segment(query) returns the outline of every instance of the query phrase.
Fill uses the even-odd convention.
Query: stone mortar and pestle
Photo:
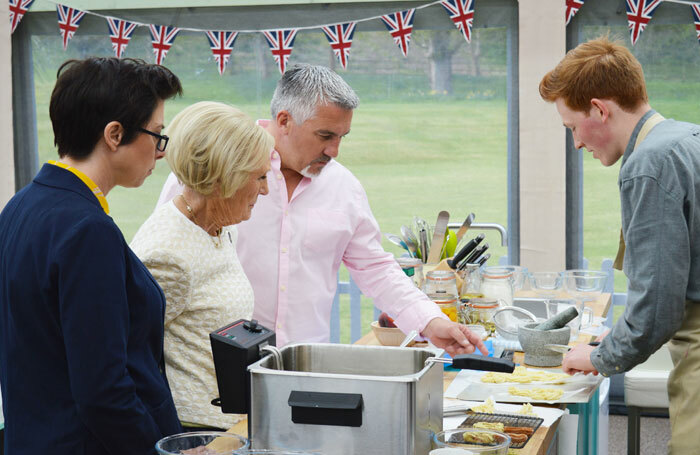
[[[535,366],[548,367],[558,366],[562,364],[563,354],[551,350],[545,347],[546,344],[555,344],[566,345],[570,342],[571,328],[566,324],[578,316],[578,312],[575,307],[571,307],[566,310],[557,314],[543,322],[526,324],[519,327],[518,332],[518,338],[524,352],[524,362],[529,365]]]

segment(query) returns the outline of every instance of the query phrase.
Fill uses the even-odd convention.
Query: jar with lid
[[[417,258],[405,257],[399,257],[395,259],[402,269],[405,274],[412,279],[415,285],[421,290],[424,284],[423,264],[421,260]]]
[[[465,304],[461,313],[461,321],[466,324],[477,324],[483,326],[489,335],[495,331],[495,325],[493,319],[493,314],[500,308],[499,301],[495,299],[485,298],[474,298]]]
[[[457,295],[455,294],[437,293],[439,294],[428,294],[428,298],[432,300],[451,321],[458,322],[458,303]]]
[[[460,291],[460,300],[464,301],[470,299],[483,297],[481,290],[481,286],[482,282],[480,268],[479,264],[467,264],[465,268],[458,272],[462,281],[462,285]]]
[[[423,292],[427,294],[443,294],[458,295],[458,292],[454,272],[443,270],[433,270],[426,273],[425,278],[425,282],[423,288]]]
[[[502,305],[508,306],[512,306],[513,302],[513,294],[512,271],[506,268],[493,266],[484,268],[482,272],[482,285],[481,290],[484,297],[494,299],[502,302]]]

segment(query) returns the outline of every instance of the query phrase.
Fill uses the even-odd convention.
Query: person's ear
[[[282,110],[277,113],[275,120],[278,128],[284,132],[288,132],[292,122],[292,117],[290,113],[286,110]]]
[[[605,101],[594,97],[591,101],[591,109],[590,113],[600,119],[601,122],[606,122],[610,115],[610,111],[609,107]]]
[[[115,151],[122,141],[124,136],[124,129],[121,123],[117,121],[110,121],[105,127],[103,131],[103,138],[107,146],[110,150]]]

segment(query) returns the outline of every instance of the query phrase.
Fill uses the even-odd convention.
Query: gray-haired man
[[[485,353],[486,349],[480,339],[463,326],[450,321],[402,272],[391,255],[381,248],[381,234],[361,184],[347,169],[332,159],[338,156],[340,142],[350,131],[353,111],[360,102],[353,90],[334,72],[322,66],[296,65],[287,71],[279,81],[271,103],[272,120],[259,121],[275,139],[275,149],[271,154],[271,170],[268,174],[269,195],[258,200],[248,221],[238,225],[237,251],[246,274],[251,282],[255,295],[254,318],[276,331],[278,347],[293,342],[328,342],[332,301],[336,290],[338,268],[344,263],[363,293],[374,299],[375,305],[393,316],[397,326],[407,333],[413,329],[452,354],[473,352],[476,346]],[[175,178],[171,175],[163,190],[159,204],[167,201],[179,192]]]

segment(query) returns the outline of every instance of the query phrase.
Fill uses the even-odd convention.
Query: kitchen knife
[[[423,263],[427,262],[428,253],[427,238],[427,234],[425,229],[421,229],[419,232],[419,237],[421,253],[421,258]]]
[[[470,213],[466,218],[465,220],[459,229],[456,235],[457,241],[458,245],[460,241],[469,228],[475,217],[475,213]]]
[[[478,236],[471,240],[454,256],[452,260],[448,260],[448,264],[452,269],[456,269],[458,264],[478,246],[484,238],[484,234],[479,234]]]
[[[440,261],[440,257],[442,252],[442,247],[444,240],[448,222],[449,222],[449,212],[445,211],[440,211],[438,215],[433,233],[432,241],[427,263],[434,264]]]
[[[484,244],[475,249],[465,260],[464,263],[470,264],[475,263],[476,259],[477,259],[489,248],[489,244],[488,243],[484,243]]]
[[[547,349],[564,354],[568,353],[572,348],[573,347],[568,345],[552,344],[546,344],[543,346]],[[587,345],[593,346],[597,346],[601,343],[599,342],[591,342]]]
[[[488,252],[487,254],[483,256],[478,259],[477,264],[480,266],[484,265],[491,256],[490,252],[489,254]]]

